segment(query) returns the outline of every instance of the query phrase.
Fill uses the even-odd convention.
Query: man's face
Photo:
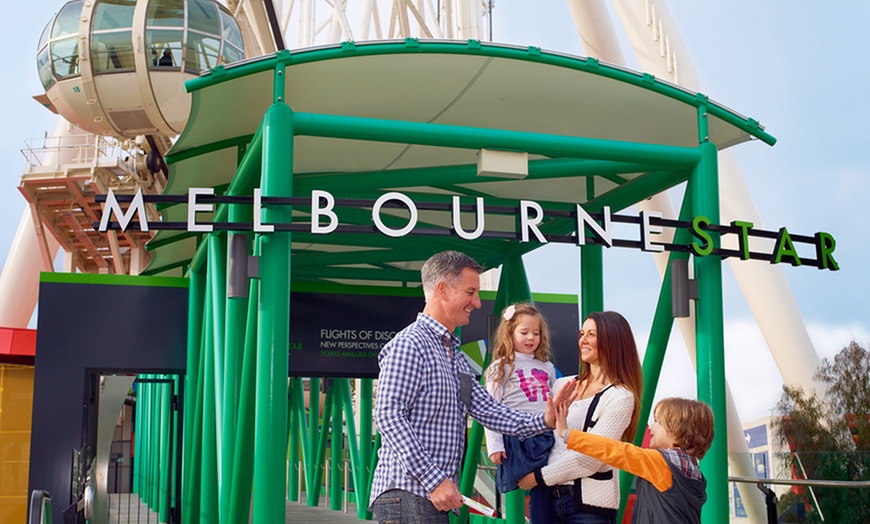
[[[459,279],[452,288],[443,282],[439,283],[444,285],[442,295],[444,302],[444,310],[452,326],[444,326],[452,329],[456,327],[467,325],[472,311],[481,307],[479,295],[480,284],[478,272],[470,268],[464,268]]]

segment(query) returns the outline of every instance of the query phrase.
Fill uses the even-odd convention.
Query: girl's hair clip
[[[508,321],[511,320],[515,313],[516,309],[515,305],[512,304],[505,309],[503,313],[503,318]]]

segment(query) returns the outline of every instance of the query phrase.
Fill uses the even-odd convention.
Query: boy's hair
[[[672,397],[663,399],[656,405],[654,412],[657,422],[667,430],[674,438],[674,445],[684,449],[687,453],[700,459],[704,457],[711,445],[714,435],[714,425],[712,409],[705,403],[689,399]]]

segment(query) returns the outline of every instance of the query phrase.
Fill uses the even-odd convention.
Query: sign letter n
[[[112,189],[109,189],[99,227],[99,232],[107,232],[108,226],[112,212],[117,216],[121,231],[126,231],[134,215],[138,213],[139,226],[141,231],[145,232],[149,231],[148,225],[141,188],[136,193],[126,212],[122,210]]]

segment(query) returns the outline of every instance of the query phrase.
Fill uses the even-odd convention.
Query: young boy
[[[710,447],[714,434],[712,410],[702,402],[680,398],[667,398],[660,401],[654,409],[654,422],[650,427],[650,449],[575,430],[568,431],[566,420],[568,409],[557,407],[557,434],[565,440],[567,447],[637,476],[637,499],[633,509],[632,524],[659,523],[700,523],[701,508],[706,499],[706,481],[697,464]]]

